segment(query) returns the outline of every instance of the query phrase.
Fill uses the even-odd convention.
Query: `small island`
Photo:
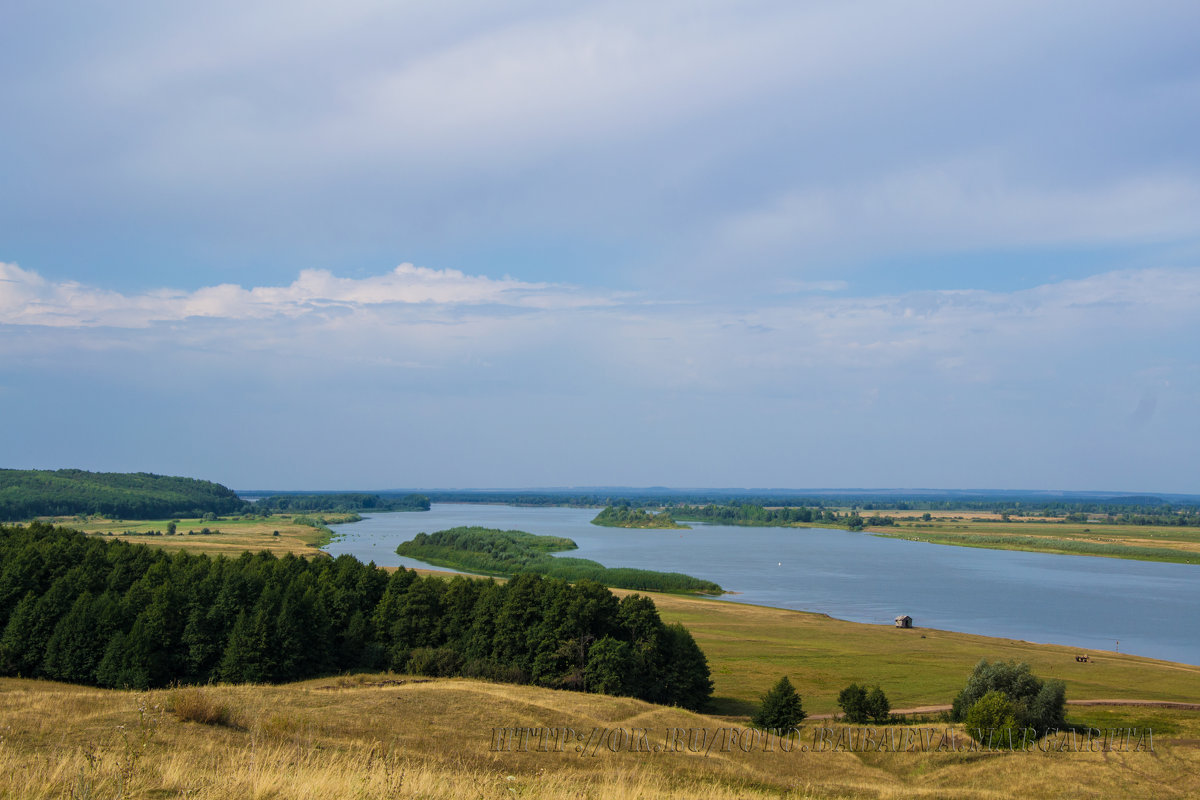
[[[657,529],[690,529],[690,526],[680,524],[676,522],[668,511],[663,511],[656,514],[645,510],[626,506],[608,506],[590,522],[596,525],[610,527]]]
[[[568,538],[532,534],[524,531],[491,529],[475,526],[464,526],[428,534],[422,533],[396,547],[397,554],[418,559],[432,565],[488,575],[507,577],[529,572],[573,582],[592,580],[609,587],[643,591],[719,595],[724,593],[719,584],[681,573],[656,571],[622,567],[610,568],[588,559],[553,556],[553,553],[577,549],[576,543]]]

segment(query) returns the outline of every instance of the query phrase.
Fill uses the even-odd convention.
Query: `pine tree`
[[[751,723],[762,729],[775,730],[788,730],[798,725],[808,715],[803,711],[800,697],[787,677],[785,675],[763,696],[759,710],[752,716]]]

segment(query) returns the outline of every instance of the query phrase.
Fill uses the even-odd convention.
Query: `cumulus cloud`
[[[528,283],[508,277],[498,279],[402,264],[384,275],[358,279],[341,278],[326,270],[303,270],[290,286],[245,288],[228,283],[189,291],[161,289],[139,294],[127,295],[74,282],[51,282],[16,265],[0,262],[0,324],[82,327],[103,326],[137,328],[156,322],[185,320],[189,318],[261,319],[279,316],[295,317],[330,309],[356,309],[384,305],[478,306],[491,304],[521,308],[567,308],[608,303],[612,299],[546,283]]]

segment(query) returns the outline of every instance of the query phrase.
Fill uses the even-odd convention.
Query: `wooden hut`
[[[908,615],[901,615],[896,617],[895,618],[895,626],[899,628],[912,628],[912,617]]]

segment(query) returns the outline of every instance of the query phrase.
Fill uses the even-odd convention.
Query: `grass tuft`
[[[228,727],[236,727],[232,707],[218,699],[215,695],[198,688],[174,689],[168,700],[168,707],[180,721]]]

